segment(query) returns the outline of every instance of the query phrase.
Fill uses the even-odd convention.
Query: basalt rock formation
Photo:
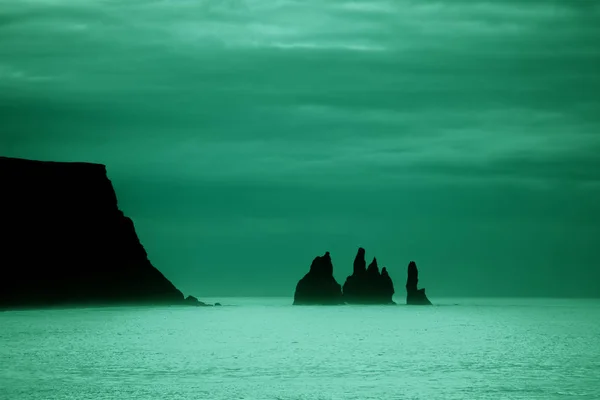
[[[431,305],[431,303],[427,297],[424,288],[420,289],[417,288],[418,282],[418,270],[415,262],[411,261],[408,266],[408,275],[406,284],[407,296],[407,305]]]
[[[41,307],[52,306],[133,304],[206,305],[191,296],[187,298],[150,263],[136,233],[133,222],[119,210],[115,192],[109,179],[104,164],[47,162],[0,157],[0,265],[0,308]]]
[[[385,266],[380,273],[376,258],[374,258],[370,265],[366,268],[365,251],[363,248],[359,248],[358,252],[354,261],[354,267],[353,274],[347,277],[343,287],[343,297],[345,301],[350,304],[395,304],[392,298],[394,291],[393,283]]]
[[[333,266],[329,251],[322,256],[316,257],[311,264],[309,272],[298,282],[294,297],[294,305],[338,305],[343,303],[341,288],[333,276]]]
[[[212,306],[209,304],[207,304],[197,299],[196,297],[190,295],[185,298],[184,302],[186,305],[199,306]],[[221,304],[217,303],[213,305],[219,305]]]

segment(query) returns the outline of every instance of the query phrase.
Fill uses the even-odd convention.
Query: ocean
[[[433,299],[435,307],[369,306],[306,307],[291,306],[291,298],[221,298],[223,306],[206,308],[168,307],[99,308],[0,312],[0,399],[78,399],[289,399],[306,400],[329,399],[474,399],[600,399],[600,300],[514,299]]]

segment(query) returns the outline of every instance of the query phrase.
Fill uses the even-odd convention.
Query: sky
[[[331,251],[336,279],[343,284],[359,245],[389,270],[399,296],[403,296],[408,262],[415,259],[420,270],[420,284],[431,298],[451,296],[517,296],[600,297],[600,41],[600,3],[590,0],[395,0],[391,1],[191,0],[0,0],[0,155],[58,161],[86,161],[106,164],[122,209],[133,221],[152,262],[184,293],[199,296],[290,296],[315,256]]]

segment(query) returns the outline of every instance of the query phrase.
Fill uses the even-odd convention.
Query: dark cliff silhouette
[[[374,258],[370,265],[366,268],[365,251],[363,248],[359,248],[358,252],[354,261],[354,265],[353,274],[347,277],[343,287],[343,297],[345,301],[350,304],[395,304],[392,298],[394,291],[393,283],[385,266],[380,273],[376,258]]]
[[[133,222],[118,209],[117,198],[103,164],[48,162],[0,157],[0,270],[2,274],[0,281],[0,308],[89,305],[142,304],[175,304],[206,305],[191,296],[187,298],[151,264],[136,234]]]
[[[408,275],[406,284],[407,296],[407,305],[431,305],[431,303],[427,297],[424,288],[420,289],[417,288],[418,282],[418,270],[415,262],[411,261],[408,266]]]
[[[318,256],[313,260],[308,273],[297,283],[294,299],[294,305],[334,305],[343,304],[341,288],[333,276],[333,266],[329,251],[322,256]]]

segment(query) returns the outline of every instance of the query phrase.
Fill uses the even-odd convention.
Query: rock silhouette
[[[386,268],[381,269],[381,274],[375,257],[367,268],[365,258],[365,249],[359,248],[353,264],[353,274],[348,276],[341,292],[339,285],[333,276],[333,266],[331,260],[330,253],[326,252],[324,256],[316,257],[311,264],[310,271],[298,282],[294,298],[294,305],[309,304],[321,305],[340,304],[395,304],[392,298],[394,294],[394,287],[393,282]],[[410,261],[408,268],[408,275],[406,284],[407,296],[406,304],[411,305],[432,305],[425,293],[425,289],[418,289],[418,271],[415,261]]]
[[[406,284],[407,296],[407,305],[431,305],[431,303],[427,297],[424,288],[420,289],[417,288],[418,282],[418,270],[415,262],[411,261],[408,266],[408,275]]]
[[[192,296],[187,298],[150,263],[136,233],[133,222],[119,210],[115,192],[106,173],[106,167],[101,164],[49,162],[0,157],[0,259],[0,266],[3,276],[0,280],[0,308],[33,307],[72,305],[155,304],[177,304],[206,305]]]
[[[343,295],[344,301],[350,304],[395,304],[392,298],[394,291],[393,283],[385,266],[380,273],[376,258],[366,268],[365,253],[365,249],[359,248],[358,252],[355,258],[354,263],[353,274],[347,277],[343,287]]]
[[[297,283],[294,299],[294,305],[338,305],[343,303],[341,288],[333,276],[333,266],[329,251],[322,256],[317,256],[312,262],[309,272]]]
[[[190,295],[185,298],[184,302],[189,305],[202,306],[210,306],[210,304],[207,304],[197,299],[196,297]]]

